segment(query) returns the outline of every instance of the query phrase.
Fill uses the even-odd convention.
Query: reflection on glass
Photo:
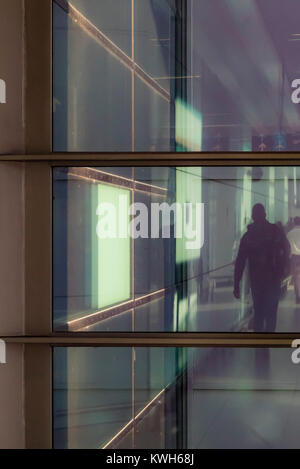
[[[129,56],[131,52],[131,13],[131,0],[113,0],[113,6],[111,0],[72,0],[67,2],[69,7],[69,15],[75,18],[77,14],[82,21],[87,20],[106,36],[115,44]]]
[[[299,167],[168,167],[112,168],[70,167],[54,169],[54,326],[56,330],[83,331],[132,331],[269,332],[295,332],[300,330],[299,309],[300,234],[299,185]]]
[[[54,113],[54,125],[53,129],[54,141],[54,151],[111,151],[131,151],[131,134],[132,130],[131,113],[131,72],[105,48],[99,46],[99,42],[92,37],[82,26],[79,19],[76,21],[59,6],[54,3],[54,101],[53,105]],[[98,5],[104,5],[102,1],[92,2],[95,9],[99,10]],[[108,5],[112,2],[104,2]],[[87,2],[76,2],[82,4]]]
[[[299,0],[244,0],[193,0],[176,2],[171,0],[54,0],[54,151],[240,151],[300,151],[298,88],[300,46],[298,24],[300,9]]]
[[[124,426],[132,419],[132,352],[130,348],[126,349],[119,348],[115,349],[79,348],[56,348],[54,352],[54,448],[100,448]]]
[[[55,348],[54,353],[54,448],[157,449],[244,449],[299,448],[298,430],[299,426],[299,398],[300,386],[298,368],[291,362],[291,349],[270,349],[266,348],[246,349],[203,348],[197,349],[169,348]]]
[[[174,71],[174,62],[173,53],[175,34],[175,14],[176,10],[175,1],[155,0],[139,0],[134,2],[134,14],[135,18],[134,27],[134,45],[135,59],[138,65],[162,87],[169,93],[171,90],[171,76]]]

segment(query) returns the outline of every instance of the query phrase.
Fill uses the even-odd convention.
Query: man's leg
[[[253,327],[255,332],[263,332],[264,328],[264,296],[263,291],[259,288],[252,287],[252,293],[254,312],[254,322]]]
[[[265,301],[264,314],[266,321],[265,328],[265,332],[271,332],[269,333],[275,332],[276,328],[277,320],[277,313],[280,295],[280,286],[268,289],[266,292]]]

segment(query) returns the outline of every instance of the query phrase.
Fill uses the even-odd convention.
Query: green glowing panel
[[[177,168],[176,173],[176,201],[179,205],[178,208],[182,213],[182,217],[178,216],[178,211],[176,214],[176,231],[182,233],[182,237],[178,237],[176,240],[176,263],[183,263],[190,260],[199,258],[201,250],[200,248],[190,249],[187,248],[189,240],[186,235],[184,224],[185,216],[184,218],[185,204],[192,203],[192,209],[189,215],[192,221],[193,228],[197,227],[195,221],[196,215],[196,203],[202,203],[202,168],[196,167],[190,168],[186,168]]]
[[[91,291],[92,302],[91,307],[95,310],[99,308],[98,301],[98,250],[99,240],[97,236],[96,229],[98,218],[96,213],[98,205],[98,197],[99,185],[91,185],[91,216],[90,221],[92,229],[91,230],[91,252],[90,250],[92,272],[91,277],[91,285],[92,293]]]
[[[194,109],[189,105],[178,98],[176,101],[176,122],[175,131],[176,137],[177,151],[202,151],[202,116],[199,112]]]
[[[131,291],[131,241],[128,233],[129,219],[130,191],[122,188],[117,188],[103,184],[98,184],[92,195],[93,200],[92,205],[93,209],[92,218],[94,227],[92,257],[92,285],[96,307],[101,309],[130,299]],[[106,229],[110,234],[100,238],[96,231],[99,226]],[[99,214],[99,206],[104,204],[110,204],[110,210]]]

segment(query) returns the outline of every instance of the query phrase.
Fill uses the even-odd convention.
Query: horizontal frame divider
[[[63,333],[53,334],[46,336],[11,336],[1,337],[7,344],[11,343],[44,345],[57,346],[81,346],[85,347],[106,346],[112,346],[116,347],[123,346],[146,347],[223,347],[291,347],[292,341],[296,339],[300,339],[300,333],[296,334],[279,333],[275,334],[240,333],[224,334],[220,333],[216,334],[210,333],[203,334],[191,333],[112,333],[82,333]]]
[[[91,165],[99,163],[110,166],[123,165],[145,165],[152,166],[156,165],[163,166],[175,164],[180,166],[189,165],[215,165],[219,164],[231,166],[232,165],[247,165],[251,164],[258,165],[280,165],[289,166],[298,162],[300,165],[300,153],[291,152],[285,153],[251,153],[247,152],[225,153],[204,153],[191,152],[189,153],[60,153],[16,155],[0,155],[0,162],[41,162],[53,164],[66,165],[74,164],[82,166]]]

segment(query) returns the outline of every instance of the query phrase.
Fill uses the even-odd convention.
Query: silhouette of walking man
[[[265,209],[262,204],[255,204],[252,210],[252,215],[253,223],[248,225],[248,229],[242,238],[240,244],[237,258],[235,263],[234,282],[234,295],[237,299],[240,298],[240,283],[246,263],[248,260],[250,283],[253,301],[254,313],[254,332],[274,332],[276,328],[277,312],[281,288],[281,283],[286,274],[286,268],[289,257],[289,244],[283,231],[277,225],[267,222]]]

